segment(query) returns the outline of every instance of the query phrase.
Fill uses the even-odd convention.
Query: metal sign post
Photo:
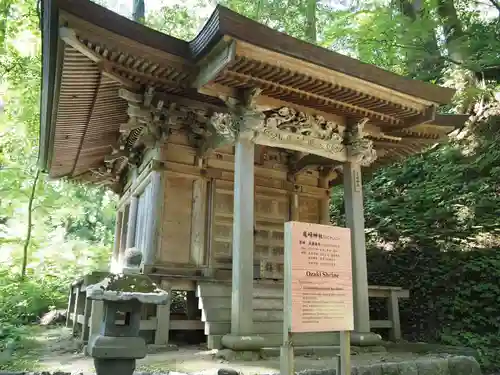
[[[295,373],[294,364],[293,339],[295,333],[314,332],[327,332],[338,331],[340,336],[340,356],[338,354],[337,375],[350,375],[351,370],[350,361],[350,332],[354,327],[351,252],[350,229],[326,225],[297,222],[285,222],[284,307],[284,330],[283,343],[280,354],[280,375],[291,375]]]

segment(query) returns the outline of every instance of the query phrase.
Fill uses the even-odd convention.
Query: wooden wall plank
[[[160,263],[181,264],[187,264],[191,263],[190,254],[191,230],[192,208],[193,184],[193,179],[187,177],[169,176],[167,170],[166,174],[164,190],[164,202],[161,243],[158,259]]]

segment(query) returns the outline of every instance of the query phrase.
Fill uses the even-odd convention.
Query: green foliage
[[[474,346],[481,350],[483,364],[488,368],[499,367],[492,347],[498,346],[498,302],[500,293],[496,284],[499,251],[460,251],[481,248],[497,248],[499,244],[499,208],[500,123],[497,112],[465,131],[448,144],[432,148],[407,160],[377,171],[364,186],[368,244],[373,248],[369,255],[370,279],[372,283],[404,286],[411,289],[412,299],[403,303],[402,321],[408,338]],[[115,197],[102,189],[61,181],[55,182],[42,178],[36,188],[33,209],[32,239],[28,249],[28,278],[21,282],[19,278],[22,252],[28,228],[28,203],[36,170],[38,143],[40,68],[40,35],[35,0],[0,0],[0,94],[5,107],[0,119],[0,276],[0,327],[0,341],[7,342],[23,334],[19,325],[35,321],[42,313],[54,307],[64,307],[68,282],[77,275],[95,268],[106,268],[113,236]],[[477,3],[466,0],[440,1],[379,0],[353,1],[347,6],[334,1],[292,0],[222,0],[223,4],[244,15],[297,38],[308,39],[308,5],[316,3],[317,44],[392,71],[432,82],[443,82],[460,90],[450,111],[463,112],[484,104],[484,100],[498,91],[500,50],[499,18],[491,0],[489,16]],[[212,5],[210,1],[201,0],[192,5],[186,2],[165,2],[159,10],[148,11],[152,1],[146,1],[146,25],[181,39],[191,40],[206,18],[205,8]],[[344,225],[341,189],[333,192],[332,215],[339,225]],[[176,298],[180,307],[184,296]],[[95,0],[106,5],[113,1]],[[443,10],[438,4],[452,5]],[[477,78],[487,79],[478,85]]]
[[[159,11],[148,13],[145,22],[146,25],[154,29],[183,40],[191,40],[196,34],[198,27],[202,23],[202,19],[197,14],[195,10],[179,4],[173,5],[165,5],[161,7]]]
[[[388,249],[396,249],[408,247],[432,249],[436,251],[461,250],[468,250],[476,248],[486,248],[500,245],[500,196],[497,191],[500,184],[499,166],[500,162],[500,102],[491,99],[487,116],[483,115],[480,120],[464,129],[446,144],[433,147],[422,153],[376,171],[364,184],[365,216],[368,244]],[[336,188],[333,194],[332,205],[332,215],[335,220],[342,224],[342,188]]]
[[[65,307],[68,284],[78,275],[95,268],[107,268],[113,234],[115,198],[111,193],[93,187],[61,181],[50,181],[43,175],[36,186],[31,213],[33,221],[27,255],[27,279],[20,280],[23,252],[28,230],[29,203],[37,168],[39,120],[39,103],[41,72],[39,20],[35,0],[2,0],[0,4],[0,13],[5,16],[0,23],[0,97],[3,104],[0,120],[0,307],[0,350],[19,341],[26,330],[20,325],[34,322],[44,313],[51,309]]]
[[[498,335],[500,328],[500,320],[496,317],[500,316],[500,287],[497,282],[500,277],[500,248],[466,252],[462,251],[442,252],[417,250],[408,248],[390,252],[372,248],[368,253],[368,265],[369,283],[376,285],[390,285],[399,286],[410,289],[410,299],[400,301],[402,329],[406,339],[430,342],[438,342],[446,344],[471,347],[478,350],[482,366],[486,370],[498,369],[500,365],[500,339]],[[382,306],[373,304],[371,314],[372,319],[383,318]]]
[[[500,103],[491,96],[478,105],[472,121],[448,143],[379,170],[364,181],[365,221],[367,235],[369,283],[376,285],[392,285],[410,289],[410,299],[401,301],[401,320],[405,338],[414,341],[436,342],[453,345],[469,346],[478,350],[483,367],[487,370],[497,370],[500,366],[499,337],[500,326],[499,315],[500,288],[498,284],[500,260],[500,193],[500,168]],[[331,210],[334,220],[343,225],[342,189],[334,189]],[[383,319],[385,308],[382,304],[371,301],[372,319]]]

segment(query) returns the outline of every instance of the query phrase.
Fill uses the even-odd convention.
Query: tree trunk
[[[491,4],[500,12],[500,3],[496,0],[490,0]]]
[[[256,9],[255,20],[258,22],[260,22],[260,20],[264,4],[264,0],[258,0],[257,8]]]
[[[446,47],[448,50],[449,57],[454,61],[461,64],[467,61],[467,55],[464,41],[463,40],[464,34],[461,22],[459,18],[454,4],[454,0],[437,0],[437,12],[444,31],[445,41]]]
[[[317,40],[316,20],[316,16],[317,0],[307,0],[306,9],[306,26],[305,35],[306,39],[309,43],[316,44]]]
[[[133,20],[139,23],[144,23],[145,17],[145,5],[144,0],[133,0]]]
[[[32,224],[33,202],[35,197],[36,189],[40,173],[40,169],[37,169],[34,179],[30,197],[28,205],[28,222],[27,233],[24,245],[23,252],[23,257],[21,273],[21,280],[24,280],[26,276],[26,272],[28,256],[28,251],[31,239],[32,228]]]
[[[423,41],[419,40],[415,41],[415,45],[422,45],[423,50],[416,50],[412,48],[407,51],[407,65],[411,77],[429,81],[437,79],[441,76],[441,72],[444,67],[444,60],[438,45],[437,38],[434,30],[429,30],[428,38]],[[396,3],[400,11],[408,20],[410,25],[414,23],[427,18],[426,10],[421,2],[417,1],[412,2],[409,0],[397,0]]]

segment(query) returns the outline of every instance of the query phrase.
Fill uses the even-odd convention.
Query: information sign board
[[[284,297],[291,309],[287,313],[292,315],[288,317],[289,323],[289,332],[293,333],[304,332],[349,331],[354,330],[350,229],[326,225],[297,222],[286,222],[285,227],[285,281],[288,285],[284,288],[290,294]]]

